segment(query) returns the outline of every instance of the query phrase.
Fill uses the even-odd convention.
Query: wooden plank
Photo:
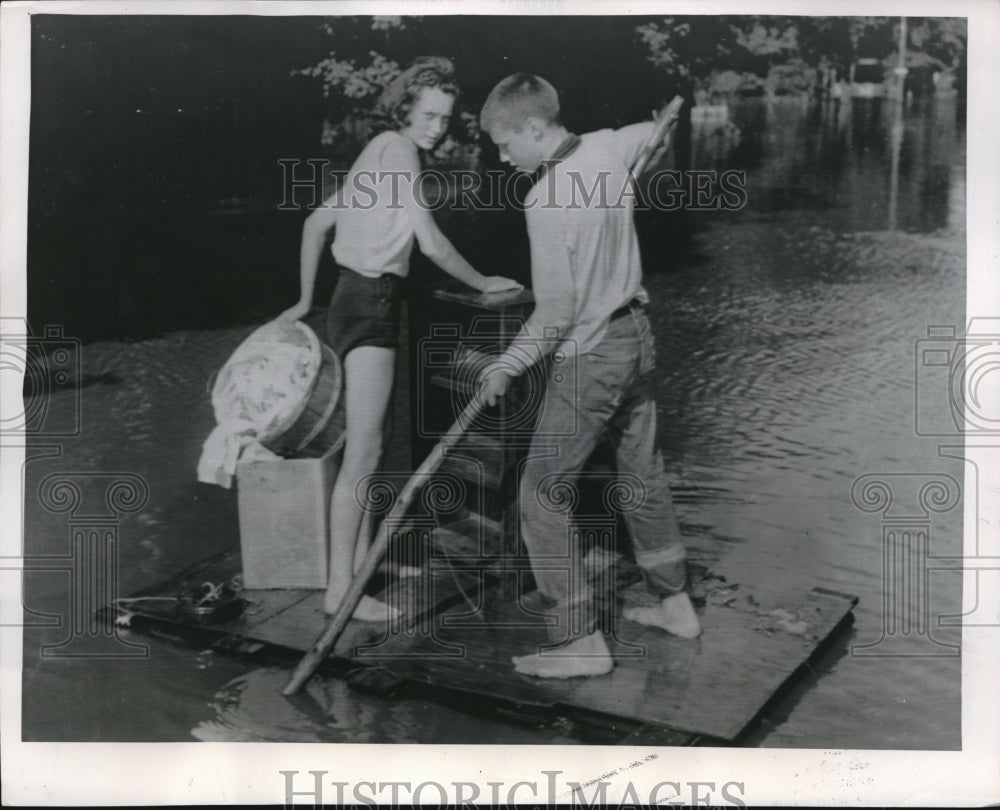
[[[512,307],[527,307],[534,304],[533,293],[528,289],[499,293],[483,293],[470,291],[467,287],[451,286],[446,282],[444,286],[433,289],[432,296],[438,300],[450,302],[488,311],[503,312]]]
[[[229,582],[239,573],[239,553],[230,552],[184,571],[176,578],[122,601],[131,615],[129,626],[142,632],[149,632],[174,641],[226,647],[254,653],[261,644],[288,650],[302,651],[308,649],[327,619],[323,611],[323,591],[312,589],[243,590],[244,612],[233,620],[216,624],[199,624],[177,614],[176,604],[166,600],[194,591],[202,581]],[[393,631],[402,638],[413,639],[415,628],[426,624],[430,617],[456,604],[467,605],[466,599],[478,600],[479,578],[467,572],[436,569],[432,567],[425,576],[400,579],[391,578],[374,597],[402,610],[402,618],[393,624]],[[351,660],[357,648],[377,643],[386,631],[379,623],[351,621],[332,654]],[[147,602],[141,598],[155,597]]]
[[[818,589],[774,602],[745,584],[726,583],[702,571],[692,589],[699,596],[703,635],[694,642],[617,618],[604,625],[617,664],[611,674],[599,678],[539,679],[514,673],[510,658],[548,643],[547,618],[537,594],[522,595],[519,605],[495,600],[496,571],[469,558],[467,571],[447,559],[430,556],[424,577],[389,581],[378,597],[404,610],[405,619],[389,624],[351,622],[322,671],[344,677],[356,688],[380,694],[419,696],[529,724],[543,724],[561,716],[588,730],[588,739],[635,744],[735,743],[850,620],[855,598]],[[292,589],[245,592],[248,608],[241,617],[221,625],[198,625],[182,620],[167,602],[131,603],[132,628],[176,642],[209,647],[255,661],[289,663],[310,646],[324,621],[321,590]],[[202,581],[228,582],[239,569],[239,555],[233,551],[192,567],[167,584],[143,591],[143,595],[176,596],[197,588]],[[642,589],[618,577],[609,604],[641,602]]]
[[[267,620],[246,628],[241,634],[255,641],[286,646],[296,649],[305,650],[311,646],[320,630],[324,627],[328,619],[323,610],[324,592],[312,591],[307,597],[296,602]],[[367,622],[351,621],[332,652],[333,656],[350,657],[355,645],[369,643],[378,629],[377,625]]]
[[[446,611],[435,630],[436,642],[463,644],[465,655],[450,663],[420,658],[421,642],[399,649],[400,659],[388,665],[396,676],[462,692],[476,690],[492,699],[545,706],[557,713],[572,717],[574,713],[585,712],[665,729],[719,741],[736,742],[763,709],[850,614],[854,598],[810,591],[780,606],[760,603],[751,589],[743,587],[737,598],[707,603],[702,614],[703,636],[693,641],[673,637],[660,630],[620,620],[609,641],[617,663],[611,674],[599,678],[558,680],[533,678],[515,673],[509,657],[528,652],[549,641],[544,629],[494,627],[509,621],[520,611],[510,605],[495,606],[478,630],[468,621],[460,630],[449,626]]]
[[[242,596],[247,603],[242,620],[242,626],[248,630],[267,621],[296,604],[309,598],[315,591],[308,589],[275,589],[271,590],[244,590]]]
[[[448,571],[429,571],[423,576],[390,581],[375,597],[390,607],[398,609],[401,613],[400,618],[387,623],[351,621],[333,649],[332,655],[376,665],[379,646],[388,633],[407,639],[416,638],[434,615],[442,612],[449,606],[464,599],[453,576]],[[317,591],[248,630],[251,637],[258,640],[305,650],[311,647],[319,630],[326,624],[328,618],[323,611],[323,592]],[[459,583],[468,591],[474,587],[474,581],[466,575],[458,574],[466,581]]]
[[[619,740],[618,744],[625,746],[656,747],[675,746],[689,746],[697,744],[703,739],[696,735],[692,735],[659,726],[647,724],[641,724]]]

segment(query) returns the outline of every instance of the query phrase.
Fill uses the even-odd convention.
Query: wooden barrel
[[[335,352],[329,346],[321,345],[322,360],[313,388],[300,413],[281,433],[262,442],[265,447],[284,457],[303,458],[320,458],[332,449],[337,449],[342,446],[345,440],[346,417],[343,392],[344,382],[342,366]]]

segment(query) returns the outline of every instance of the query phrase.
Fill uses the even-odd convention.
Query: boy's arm
[[[653,120],[626,126],[611,133],[615,150],[625,166],[631,168],[648,140],[653,134],[656,124]]]
[[[532,281],[535,308],[519,334],[503,354],[508,361],[524,363],[522,371],[549,353],[558,345],[573,322],[576,309],[576,292],[565,226],[566,211],[561,208],[539,208],[525,212],[529,239]]]
[[[504,395],[511,378],[519,375],[554,349],[563,339],[574,319],[576,310],[576,295],[570,255],[565,232],[565,211],[560,208],[536,208],[525,211],[531,252],[532,289],[536,304],[534,310],[518,334],[499,358],[484,369],[482,375],[483,395],[489,405],[494,405],[496,397]]]
[[[653,135],[664,112],[657,112],[657,120],[630,125],[610,133],[615,145],[615,150],[626,167],[633,168],[644,146]],[[655,148],[641,173],[649,171],[651,167],[656,167],[663,159],[671,147],[671,139],[668,134]]]

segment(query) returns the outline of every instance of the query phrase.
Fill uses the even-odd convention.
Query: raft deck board
[[[246,607],[238,618],[220,623],[204,623],[189,618],[178,612],[175,605],[158,600],[162,597],[178,597],[196,592],[204,582],[226,583],[241,572],[241,555],[235,550],[198,563],[171,580],[142,590],[122,601],[129,629],[178,642],[211,647],[263,663],[295,663],[314,642],[328,620],[323,611],[323,592],[315,589],[254,589],[241,592]],[[391,598],[403,611],[408,625],[428,620],[431,612],[443,611],[457,600],[465,600],[454,583],[456,575],[465,589],[475,589],[475,579],[461,572],[436,571],[428,577],[396,580],[391,590]],[[384,625],[351,620],[321,670],[335,675],[357,666],[352,662],[355,647],[377,642],[386,632]],[[385,587],[372,589],[380,599]],[[148,602],[138,601],[144,597],[156,597]]]
[[[505,628],[492,625],[516,621],[522,614],[514,605],[495,604],[486,612],[490,620],[477,626],[468,621],[460,628],[449,626],[448,618],[464,611],[462,607],[453,607],[437,617],[436,633],[417,642],[396,638],[379,648],[385,665],[397,678],[504,698],[515,703],[547,706],[557,715],[583,710],[608,717],[608,723],[627,721],[731,743],[741,738],[766,707],[849,618],[856,598],[814,589],[778,606],[759,602],[751,589],[743,586],[726,603],[709,602],[700,613],[704,632],[698,640],[679,639],[660,630],[619,619],[616,631],[607,637],[617,662],[611,674],[599,678],[541,679],[514,673],[510,655],[524,655],[549,641],[544,628]],[[447,660],[419,657],[424,649],[440,650],[448,644],[462,645],[462,656]]]
[[[522,597],[521,607],[492,598],[497,584],[494,576],[435,569],[419,578],[386,581],[379,597],[403,608],[407,619],[388,625],[351,621],[320,671],[344,677],[357,689],[387,695],[416,695],[538,726],[561,716],[603,729],[608,741],[668,745],[736,743],[851,620],[856,597],[817,589],[783,598],[780,606],[746,584],[728,584],[709,589],[699,610],[704,633],[698,640],[686,640],[619,618],[607,637],[617,662],[611,674],[599,678],[541,679],[515,674],[510,659],[549,641],[543,619],[530,613],[541,609],[532,593]],[[199,624],[179,617],[161,602],[129,604],[131,628],[174,640],[203,645],[263,663],[292,664],[312,645],[325,624],[320,590],[244,591],[249,606],[240,618],[218,625]],[[200,564],[168,583],[137,595],[174,596],[194,590],[204,580],[225,581],[239,571],[239,553],[233,552]],[[643,601],[632,587],[624,592],[625,602]]]

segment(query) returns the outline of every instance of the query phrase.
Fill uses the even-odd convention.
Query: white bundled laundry
[[[257,329],[236,350],[220,371],[212,391],[212,401],[217,425],[205,442],[197,468],[198,480],[230,488],[238,460],[251,448],[255,459],[278,456],[266,448],[266,441],[281,435],[302,412],[314,387],[322,360],[319,340],[310,328],[299,322],[274,321]]]

